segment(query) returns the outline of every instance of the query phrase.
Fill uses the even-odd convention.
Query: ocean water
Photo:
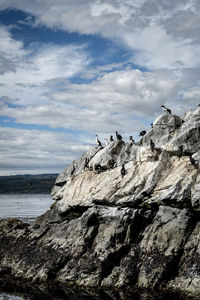
[[[38,216],[42,214],[49,209],[52,203],[54,202],[49,194],[0,194],[0,219],[10,217],[16,217],[24,221],[28,221],[29,222],[33,220]]]
[[[52,203],[54,203],[50,195],[42,194],[0,194],[0,219],[11,217],[15,217],[25,222],[31,223],[36,217],[42,214],[49,209]],[[21,300],[25,299],[20,296],[10,295],[6,293],[0,292],[0,300]]]

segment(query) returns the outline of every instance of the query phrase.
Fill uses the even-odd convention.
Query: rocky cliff
[[[84,153],[81,158],[75,161],[64,170],[58,177],[52,192],[55,202],[52,208],[29,225],[14,219],[0,220],[0,267],[1,281],[4,286],[11,281],[26,282],[26,286],[36,286],[45,293],[52,291],[61,291],[71,299],[76,292],[81,290],[80,297],[101,299],[100,293],[104,293],[104,299],[128,299],[128,295],[137,294],[139,299],[161,299],[161,294],[171,294],[178,299],[200,299],[200,165],[200,106],[196,110],[187,112],[182,119],[175,115],[166,114],[161,116],[154,122],[153,126],[137,144],[131,144],[121,141],[114,141],[105,147],[96,147]],[[151,297],[144,296],[151,290]]]

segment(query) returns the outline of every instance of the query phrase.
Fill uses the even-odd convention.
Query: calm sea
[[[0,194],[0,218],[15,217],[16,217],[24,221],[28,221],[29,222],[33,220],[38,216],[42,214],[49,209],[51,205],[54,201],[52,199],[50,195],[42,194]]]
[[[36,217],[42,214],[49,209],[51,205],[54,201],[52,199],[50,195],[42,194],[0,194],[0,219],[10,217],[16,217],[25,222],[29,222],[33,221]],[[0,293],[0,300],[23,300],[22,296],[9,295],[5,293]]]

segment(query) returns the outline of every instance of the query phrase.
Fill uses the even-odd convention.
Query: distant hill
[[[0,176],[0,194],[23,193],[50,193],[53,186],[58,175],[59,174],[41,174],[37,175],[20,175],[4,176]]]

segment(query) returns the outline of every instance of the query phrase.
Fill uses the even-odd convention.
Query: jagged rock
[[[71,291],[72,287],[79,288],[87,288],[87,296],[95,295],[98,300],[97,288],[114,299],[111,289],[142,291],[151,291],[151,299],[160,299],[153,296],[154,292],[167,292],[179,293],[186,299],[198,299],[199,295],[200,271],[199,267],[200,259],[199,239],[200,219],[200,175],[199,171],[200,149],[200,107],[195,110],[188,112],[182,119],[177,116],[168,114],[162,115],[154,122],[153,126],[136,145],[131,145],[122,141],[114,141],[105,147],[96,147],[84,152],[81,158],[71,163],[58,177],[51,193],[56,202],[45,214],[37,218],[34,223],[29,225],[15,219],[0,220],[0,271],[2,283],[9,279],[19,279],[42,288],[45,292],[44,283],[52,288],[58,285]],[[150,148],[150,138],[155,144],[155,149]],[[123,299],[123,293],[119,292],[116,299]],[[120,173],[124,164],[124,174]]]
[[[150,141],[151,138],[155,144],[156,147],[161,147],[170,140],[177,130],[181,127],[182,123],[181,118],[175,115],[165,114],[160,116],[155,120],[153,124],[153,128],[144,136],[143,141],[143,145],[147,145]]]

